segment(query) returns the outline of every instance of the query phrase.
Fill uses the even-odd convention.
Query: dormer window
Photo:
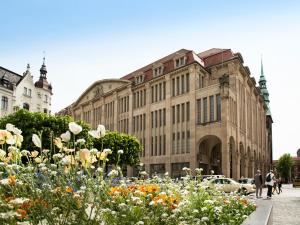
[[[139,84],[144,82],[144,74],[140,74],[142,75],[137,75],[135,78],[135,84]]]
[[[164,68],[161,64],[161,66],[154,67],[153,70],[153,76],[155,77],[159,76],[163,74],[163,70]]]
[[[183,57],[176,58],[175,61],[175,68],[177,68],[185,65],[186,63],[186,56],[181,56]]]

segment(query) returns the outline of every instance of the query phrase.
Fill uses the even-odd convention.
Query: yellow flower
[[[14,185],[16,184],[16,177],[14,175],[10,175],[9,177],[8,175],[8,181],[9,185],[13,186]]]
[[[68,186],[67,186],[65,190],[65,192],[70,193],[74,192],[73,191],[73,188]]]
[[[7,140],[11,138],[12,136],[12,135],[9,131],[5,130],[0,130],[0,143],[1,145],[5,143],[6,141]]]
[[[42,161],[43,160],[39,157],[37,157],[34,159],[36,163],[41,163]]]
[[[62,140],[61,142],[61,138],[55,138],[54,143],[59,149],[62,149],[63,145]]]
[[[35,150],[36,151],[32,151],[31,154],[30,158],[31,157],[34,158],[38,156],[39,152]]]

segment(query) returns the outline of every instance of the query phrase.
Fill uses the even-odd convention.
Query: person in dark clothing
[[[282,191],[282,182],[281,177],[279,177],[278,181],[277,185],[278,183],[278,193],[279,195]]]
[[[257,170],[257,172],[254,177],[255,184],[256,188],[256,198],[261,198],[262,192],[262,186],[263,182],[261,172],[260,170]]]
[[[267,199],[270,199],[272,196],[272,188],[274,184],[274,177],[273,170],[269,170],[271,171],[266,175],[266,179],[265,184],[267,186],[268,190],[267,195]]]

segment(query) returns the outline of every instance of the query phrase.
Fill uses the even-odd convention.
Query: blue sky
[[[240,51],[254,78],[259,79],[260,63],[260,57],[263,53],[264,69],[270,94],[271,106],[274,122],[274,155],[277,159],[283,152],[289,152],[295,156],[296,149],[300,148],[299,135],[300,120],[298,115],[300,111],[299,100],[300,96],[299,87],[300,80],[297,66],[299,62],[300,41],[300,1],[209,1],[193,0],[189,1],[169,0],[154,1],[131,0],[108,1],[60,0],[14,0],[6,1],[2,0],[0,19],[1,23],[0,36],[0,65],[21,74],[25,71],[27,62],[31,64],[31,70],[36,79],[39,75],[39,69],[42,62],[43,51],[46,51],[46,63],[48,70],[48,79],[53,85],[54,90],[53,103],[53,112],[58,111],[76,100],[83,91],[96,80],[107,78],[118,78],[179,49],[184,48],[199,52],[212,48],[231,48],[235,53]]]

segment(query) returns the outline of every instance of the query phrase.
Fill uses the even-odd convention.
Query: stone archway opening
[[[242,142],[241,141],[239,146],[240,152],[240,177],[245,177],[247,176],[246,171],[246,159],[244,147]]]
[[[222,147],[222,143],[220,139],[216,136],[209,135],[211,136],[206,136],[201,139],[200,139],[197,157],[197,159],[199,167],[203,169],[203,174],[210,174],[212,169],[214,172],[214,174],[222,174],[222,155],[221,151]]]
[[[230,178],[237,178],[237,152],[235,146],[235,142],[233,137],[230,137],[229,142],[229,160],[230,164],[229,162],[230,168],[230,175],[229,173]]]

